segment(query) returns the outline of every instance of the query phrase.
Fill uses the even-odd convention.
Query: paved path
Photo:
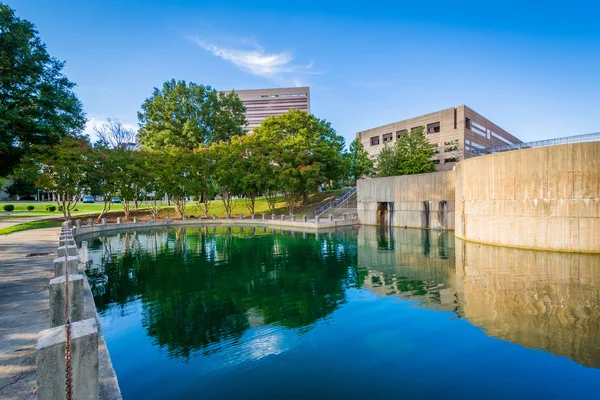
[[[6,400],[19,399],[35,399],[35,350],[39,331],[49,328],[48,282],[53,278],[52,261],[56,256],[56,249],[61,228],[49,228],[25,231],[0,236],[0,399]],[[33,253],[50,253],[50,254],[25,257]]]

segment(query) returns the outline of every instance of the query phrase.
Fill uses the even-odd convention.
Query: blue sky
[[[52,55],[67,62],[64,72],[74,81],[88,117],[93,121],[115,116],[128,124],[137,125],[137,112],[144,99],[166,80],[173,78],[209,85],[221,90],[310,85],[312,113],[329,121],[349,144],[357,131],[465,103],[524,141],[600,131],[600,3],[595,1],[561,3],[530,1],[395,2],[261,1],[61,1],[23,0],[6,2],[22,17],[34,23]]]

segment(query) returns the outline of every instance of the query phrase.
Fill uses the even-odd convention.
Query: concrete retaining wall
[[[336,220],[324,219],[320,219],[317,224],[314,219],[304,222],[300,220],[293,221],[290,219],[281,220],[277,219],[272,220],[269,214],[268,219],[245,219],[186,219],[188,220],[145,222],[84,226],[73,229],[73,235],[79,238],[83,235],[87,235],[101,232],[114,231],[124,231],[134,229],[150,229],[162,227],[179,227],[205,225],[210,226],[214,225],[249,226],[263,226],[273,228],[293,228],[297,231],[302,231],[313,232],[316,230],[333,229],[337,227],[350,226],[358,222],[354,215],[348,215],[346,220],[340,219]],[[290,218],[287,214],[285,218]]]
[[[357,209],[359,223],[366,225],[378,225],[378,207],[380,203],[388,203],[389,226],[420,228],[445,229],[453,230],[455,218],[455,171],[445,171],[432,173],[415,175],[365,179],[359,180],[357,184]]]
[[[600,142],[591,142],[513,151],[469,159],[458,163],[456,173],[456,236],[468,240],[500,245],[538,249],[583,252],[600,252]]]

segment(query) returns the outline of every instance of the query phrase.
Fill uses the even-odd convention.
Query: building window
[[[398,139],[402,136],[408,132],[407,129],[402,129],[404,130],[400,130],[396,132],[396,138]]]
[[[412,127],[411,130],[411,132],[415,132],[421,127]]]
[[[371,137],[370,140],[371,146],[379,145],[380,144],[380,140],[379,136],[373,136],[375,137]]]
[[[434,159],[436,160],[432,160],[433,164],[436,164],[434,165],[440,164],[440,160],[438,159]]]
[[[447,147],[443,150],[446,152],[449,152],[456,151],[460,148],[456,145],[455,146]]]
[[[436,122],[427,125],[427,134],[438,133],[440,132],[440,122]]]
[[[452,158],[447,158],[443,161],[446,163],[458,162],[459,160],[459,158],[457,157],[450,157]]]
[[[458,139],[454,139],[456,140],[449,141],[445,141],[444,144],[446,146],[457,144],[459,143]]]
[[[471,129],[471,120],[469,118],[465,118],[465,125],[466,129]]]
[[[392,133],[388,133],[383,135],[383,142],[384,144],[392,141],[393,139],[393,135]]]

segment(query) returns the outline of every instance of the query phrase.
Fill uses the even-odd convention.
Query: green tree
[[[164,83],[162,89],[154,88],[153,95],[145,100],[138,115],[140,129],[138,133],[139,142],[148,149],[158,150],[174,146],[192,149],[221,141],[229,141],[232,136],[244,135],[244,128],[246,124],[245,111],[243,104],[235,92],[224,93],[216,91],[209,86],[200,85],[190,82],[170,80]]]
[[[57,194],[57,203],[62,210],[65,220],[70,219],[71,215],[83,193],[90,188],[90,172],[94,166],[91,148],[87,140],[65,137],[58,145],[39,147],[37,155],[32,161],[38,166],[40,174],[37,184],[43,189]]]
[[[187,198],[199,192],[200,191],[201,183],[197,175],[193,173],[194,169],[194,161],[198,158],[191,150],[174,147],[163,153],[160,171],[160,178],[162,185],[169,194],[173,196],[176,211],[180,218],[184,217],[187,203]]]
[[[11,196],[17,195],[21,198],[29,196],[35,195],[38,189],[36,185],[37,177],[37,172],[33,164],[26,165],[23,163],[17,168],[15,168],[13,173],[10,177],[9,183],[5,189],[6,192]]]
[[[305,205],[308,201],[308,194],[323,185],[339,179],[345,176],[343,150],[345,140],[334,131],[329,122],[317,118],[300,110],[293,109],[282,115],[269,117],[262,121],[261,125],[254,130],[254,134],[260,137],[266,151],[270,156],[270,162],[277,166],[277,171],[280,187],[285,197],[289,212],[293,213],[295,205],[301,200]]]
[[[383,149],[380,152],[377,159],[377,176],[382,177],[393,176],[398,175],[396,163],[396,150],[395,146],[391,145],[385,145]]]
[[[82,106],[72,89],[75,85],[60,72],[65,64],[49,55],[33,24],[16,16],[13,10],[4,4],[0,4],[0,172],[0,176],[7,176],[32,149],[36,145],[53,145],[59,143],[62,138],[68,135],[74,135],[82,131],[86,121]]]
[[[240,137],[238,142],[241,147],[241,152],[239,161],[240,179],[240,192],[244,195],[246,206],[250,213],[254,215],[256,198],[261,194],[270,193],[270,175],[265,166],[271,166],[267,157],[265,157],[264,150],[259,138],[255,135]]]
[[[350,145],[347,155],[349,163],[349,175],[350,179],[355,186],[357,180],[363,177],[369,177],[373,175],[374,171],[374,164],[359,138],[356,138]]]
[[[116,193],[118,189],[115,177],[115,159],[113,151],[106,147],[104,142],[98,142],[93,146],[92,158],[93,168],[91,168],[89,177],[90,183],[90,193],[95,196],[101,196],[103,200],[103,208],[97,218],[99,222],[111,208],[112,204],[112,198]]]
[[[404,135],[396,141],[395,145],[391,148],[389,153],[382,150],[378,159],[377,176],[384,176],[407,175],[434,172],[435,168],[432,158],[435,154],[435,150],[424,134],[424,126],[417,129],[412,130]]]
[[[232,214],[235,207],[233,203],[233,197],[240,194],[241,179],[245,171],[241,170],[242,147],[238,139],[233,139],[231,143],[222,142],[211,145],[211,155],[215,161],[214,176],[216,185],[218,188],[225,210],[228,215]]]
[[[143,161],[144,153],[139,151],[130,151],[118,148],[111,151],[111,155],[114,171],[113,179],[122,203],[125,219],[129,219],[129,215],[134,208],[135,203],[142,197],[145,183],[147,179],[147,172]]]

